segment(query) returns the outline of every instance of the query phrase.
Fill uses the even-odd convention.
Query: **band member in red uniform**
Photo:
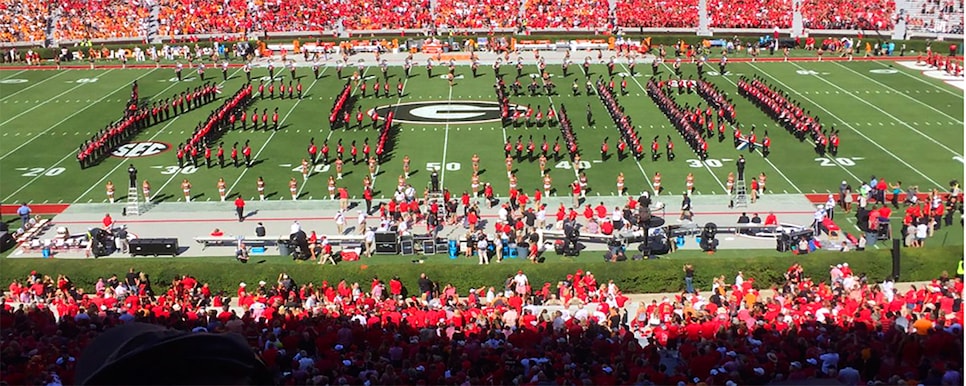
[[[770,149],[771,141],[768,135],[768,131],[765,131],[764,136],[762,142],[762,153],[763,157],[767,157],[770,153]]]
[[[601,145],[600,152],[601,150],[601,156],[602,160],[607,160],[608,156],[608,154],[609,146],[607,142],[608,138],[607,139],[606,136]]]
[[[309,157],[311,164],[315,165],[317,161],[317,157],[318,149],[316,145],[314,143],[314,138],[310,138],[310,143],[307,150],[308,151]]]
[[[273,130],[278,130],[279,126],[278,127],[279,119],[278,108],[277,106],[274,110],[272,117],[273,126]]]
[[[238,167],[239,159],[239,155],[238,144],[236,141],[233,145],[230,155],[230,156],[232,160],[233,166]]]
[[[666,152],[667,152],[666,156],[668,160],[669,161],[673,161],[675,157],[674,150],[674,145],[670,136],[667,136]]]
[[[652,155],[652,161],[656,161],[660,158],[659,147],[658,138],[659,137],[655,136],[652,141],[651,145]]]
[[[327,140],[325,140],[322,147],[321,152],[322,158],[322,162],[327,164],[328,162],[329,146],[327,142]]]
[[[219,167],[224,168],[224,152],[223,143],[224,142],[220,143],[216,152],[216,156],[218,159],[219,163]]]
[[[246,167],[251,167],[252,165],[251,159],[252,155],[252,150],[248,140],[246,140],[246,142],[242,152],[246,160]]]

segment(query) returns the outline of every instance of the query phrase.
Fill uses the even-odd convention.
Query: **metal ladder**
[[[443,200],[443,194],[440,192],[431,192],[427,195],[429,200],[433,200],[435,199],[438,203],[437,215],[437,219],[442,223],[446,217],[446,207],[445,209],[446,204]]]
[[[748,207],[748,200],[745,182],[743,179],[737,179],[735,186],[735,193],[733,199],[733,207]]]
[[[139,193],[137,187],[129,187],[129,191],[127,197],[126,215],[131,215],[140,216]]]

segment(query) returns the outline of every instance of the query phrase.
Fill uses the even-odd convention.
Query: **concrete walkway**
[[[177,238],[182,249],[180,256],[233,256],[234,248],[214,246],[205,248],[194,242],[193,238],[207,236],[217,227],[227,236],[254,236],[254,229],[258,222],[263,223],[269,235],[287,235],[291,224],[296,220],[307,233],[314,230],[320,235],[333,235],[338,231],[333,219],[339,207],[336,200],[281,200],[259,201],[253,199],[247,201],[245,222],[238,222],[232,202],[168,202],[149,205],[141,216],[121,216],[122,203],[110,204],[75,204],[53,219],[53,226],[40,236],[40,240],[54,238],[58,227],[67,227],[71,234],[85,233],[89,227],[99,227],[105,214],[110,213],[117,225],[127,225],[130,233],[140,238]],[[741,212],[758,213],[763,220],[769,212],[774,212],[781,223],[805,226],[811,223],[813,207],[803,195],[791,194],[766,194],[756,203],[746,208],[728,208],[728,197],[721,195],[693,195],[694,218],[692,222],[679,220],[681,196],[659,195],[654,202],[665,208],[653,214],[665,218],[667,224],[700,227],[709,221],[720,225],[735,224]],[[762,239],[745,236],[720,234],[720,249],[770,249],[775,247],[774,239]],[[363,201],[355,199],[347,216],[346,233],[359,233],[356,227],[359,210],[365,210]],[[629,197],[588,197],[586,203],[595,206],[602,203],[609,208],[625,205]],[[573,204],[571,197],[550,197],[543,201],[548,205],[547,216],[551,222],[561,202],[568,207]],[[490,208],[481,202],[481,210],[486,230],[491,234],[499,207]],[[461,226],[445,226],[439,236],[450,239],[462,239],[467,231]],[[56,252],[55,258],[85,258],[85,250],[66,250]],[[10,258],[41,257],[40,249],[24,251],[17,249]],[[691,237],[681,249],[699,249],[699,245]],[[602,244],[587,244],[589,250],[603,250],[607,247]],[[425,233],[425,224],[415,225],[416,233]],[[368,217],[367,226],[375,226],[378,218]],[[270,247],[266,254],[277,254],[277,248]]]

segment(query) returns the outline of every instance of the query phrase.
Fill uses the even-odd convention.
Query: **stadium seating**
[[[515,28],[525,26],[530,30],[586,28],[609,30],[613,24],[628,28],[696,28],[698,24],[698,0],[617,0],[615,12],[611,13],[609,0],[438,0],[372,2],[360,0],[349,0],[314,2],[307,0],[229,0],[212,2],[197,0],[146,0],[136,1],[110,0],[63,0],[52,4],[34,0],[22,1],[0,0],[0,42],[40,41],[48,37],[60,40],[135,38],[153,35],[156,24],[158,37],[186,35],[256,32],[309,32],[340,29],[359,30],[446,28]],[[905,9],[898,11],[894,0],[805,0],[801,6],[805,27],[810,30],[844,29],[891,30],[899,17],[906,18],[910,32],[963,33],[963,0],[915,0]],[[711,28],[790,28],[794,12],[791,0],[708,0],[709,23]]]
[[[430,13],[430,0],[410,1],[403,0],[371,1],[355,0],[349,2],[343,23],[344,27],[348,29],[374,30],[385,29],[409,29],[429,27],[432,23]]]
[[[609,5],[607,0],[569,0],[565,1],[543,0],[527,0],[524,13],[527,27],[532,29],[555,28],[607,28],[608,22]]]
[[[616,12],[618,25],[626,27],[646,27],[693,28],[698,26],[698,14],[697,10],[698,0],[660,0],[656,1],[638,0],[624,0],[618,2]]]
[[[35,0],[1,0],[0,5],[0,42],[35,41],[43,41],[49,17],[49,8],[47,2]]]
[[[74,0],[63,0],[57,10],[58,16],[53,17],[55,26],[54,38],[71,40],[82,39],[128,38],[143,36],[142,20],[149,16],[148,9],[135,3],[121,0],[92,0],[88,1]]]
[[[891,30],[894,26],[892,16],[896,10],[895,2],[891,0],[860,0],[856,1],[848,0],[804,0],[801,6],[802,15],[805,27],[809,29],[852,29],[875,30]]]
[[[710,20],[710,26],[714,28],[771,28],[776,26],[780,28],[790,28],[792,21],[792,13],[791,0],[709,0],[708,5]]]
[[[517,26],[517,20],[520,9],[518,3],[501,0],[438,0],[436,6],[434,22],[438,27],[461,28],[508,28]]]
[[[942,33],[952,33],[963,34],[964,14],[963,1],[919,0],[912,3],[910,7],[906,10],[905,16],[907,23],[907,28],[911,31],[916,31]]]

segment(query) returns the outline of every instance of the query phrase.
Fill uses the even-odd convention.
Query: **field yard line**
[[[3,202],[10,202],[10,199],[14,196],[39,178],[44,177],[44,173],[40,173],[32,179],[18,188],[18,189],[5,198],[4,197]],[[51,168],[55,166],[59,164],[68,158],[75,155],[75,151],[72,151],[55,163]],[[48,168],[44,170],[51,169]]]
[[[444,186],[446,166],[446,159],[448,147],[448,132],[450,127],[449,118],[447,118],[446,123],[444,130],[444,142],[442,160],[441,164],[440,183],[440,187]],[[447,103],[448,107],[452,102],[453,87],[452,84],[449,88]]]
[[[369,66],[365,67],[361,75],[360,76],[360,80],[364,80],[369,67],[367,67]],[[332,130],[330,127],[330,130],[325,140],[326,143],[331,137],[335,130]],[[352,90],[350,93],[350,98],[355,92],[357,88],[358,90],[358,84],[355,88],[354,86]],[[323,72],[324,74],[324,71],[329,67],[324,67]],[[338,116],[337,119],[339,119]]]
[[[10,79],[14,77],[29,70],[25,69],[4,77],[2,78],[5,79]]]
[[[80,202],[81,199],[98,186],[116,170],[124,165],[126,161],[123,160],[118,163],[118,165],[109,172],[76,199],[72,202]],[[178,119],[185,115],[179,115],[164,126],[156,133],[147,140],[150,141],[154,139]],[[175,82],[170,86],[155,94],[155,96],[164,94],[164,92],[178,84]],[[228,77],[230,78],[235,76],[242,68],[238,68]],[[218,83],[218,86],[223,85],[226,81],[222,81]],[[180,174],[177,171],[174,175]]]
[[[838,62],[831,62],[837,65],[866,79],[878,84],[904,97],[930,109],[959,123],[963,123],[963,120],[959,117],[952,116],[934,107],[895,89],[885,84],[852,69]]]
[[[905,69],[896,68],[886,64],[879,61],[873,61],[879,64],[886,68],[892,69],[896,69],[902,74],[915,80],[925,84],[934,88],[935,89],[957,97],[964,100],[964,96],[963,92],[956,92],[932,83],[918,76],[908,73]]]
[[[962,157],[962,154],[961,154],[938,141],[926,134],[918,130],[907,123],[875,105],[865,100],[829,81],[816,74],[814,77],[826,83],[859,101],[871,107],[896,121],[900,124],[908,128],[937,145],[945,149],[950,152],[955,156]],[[795,63],[791,63],[800,69],[806,69]],[[957,119],[955,119],[961,123],[963,122]]]
[[[40,174],[32,179],[22,186],[16,191],[13,193],[15,194],[27,186],[28,186],[34,182],[38,179],[44,175]],[[68,153],[69,154],[51,166],[46,169],[50,169],[57,166],[67,158],[71,156],[72,154],[76,154],[76,150],[72,150]],[[172,83],[172,84],[161,91],[155,94],[155,95],[159,95],[163,93],[178,84],[176,83]],[[106,98],[107,96],[104,97],[104,98],[100,98],[102,99]],[[3,201],[7,201],[6,199]],[[123,164],[123,162],[120,163]],[[172,122],[173,124],[173,119]]]
[[[123,166],[127,161],[122,159],[113,169],[104,175],[101,179],[96,182],[87,190],[75,199],[73,202],[76,203],[80,202],[80,200],[98,186],[113,173]],[[147,141],[153,140],[172,124],[184,115],[178,115],[151,137]]]
[[[113,91],[106,94],[99,99],[76,111],[48,128],[2,156],[0,156],[0,161],[8,157],[34,140],[41,137],[48,132],[71,118],[93,106],[94,106],[101,101],[129,86],[128,83]],[[156,68],[146,73],[135,79],[138,80],[156,71]],[[35,108],[49,102],[50,98],[48,101],[33,107]],[[0,123],[1,128],[6,123]],[[114,70],[108,70],[109,72]]]
[[[256,152],[252,159],[257,160],[260,154],[266,149],[268,145],[274,137],[280,130],[275,130],[263,144],[261,148]],[[241,180],[250,168],[251,167],[246,167],[242,172],[230,186],[226,193],[226,196],[230,196],[234,188]],[[298,99],[292,106],[279,123],[280,127],[283,124],[303,99]],[[305,91],[306,96],[312,88],[316,85],[319,79],[315,79]],[[362,78],[364,79],[364,74]]]
[[[0,99],[0,101],[6,100],[22,92],[26,91],[47,81],[55,78],[71,70],[62,70],[55,75],[44,79],[25,88],[17,91],[11,94],[7,95]]]
[[[766,157],[765,157],[763,153],[760,149],[756,148],[755,151],[762,155],[762,159],[764,160],[784,179],[797,191],[797,193],[801,194],[803,193],[799,187],[793,182],[774,164]],[[728,78],[722,76],[721,78],[734,85],[737,87],[737,84]],[[843,165],[838,165],[841,167]]]
[[[47,99],[47,100],[41,103],[36,104],[32,107],[6,120],[0,124],[0,126],[4,126],[8,123],[28,113],[49,103],[53,100],[74,90],[85,85],[87,85],[90,83],[80,83],[75,86],[67,90]],[[106,74],[114,70],[113,69],[103,73]],[[89,104],[88,107],[92,106],[94,104]]]
[[[759,72],[773,79],[784,87],[790,92],[794,92],[807,101],[826,112],[831,117],[841,122],[841,124],[847,127],[854,132],[868,141],[872,144],[904,165],[908,167],[925,179],[941,189],[947,188],[930,178],[899,157],[870,138],[860,131],[856,129],[850,124],[827,109],[796,90],[788,86],[776,77],[762,70],[758,67],[751,63],[747,63]],[[855,177],[860,181],[862,180]]]
[[[723,193],[727,195],[730,194],[727,189],[724,183],[722,183],[721,179],[716,176],[708,165],[702,160],[702,164],[712,177],[717,181],[719,185],[722,189]],[[662,63],[663,66],[672,73],[674,72],[673,68],[666,63]],[[647,94],[647,90],[643,87],[641,85],[637,80],[632,77],[637,85]],[[667,117],[663,118],[667,120]],[[653,103],[653,101],[650,102]]]
[[[371,177],[370,187],[374,193],[375,191],[375,184],[381,169],[381,165],[378,161],[375,173],[375,175]],[[404,96],[408,85],[408,77],[403,82],[403,90],[398,98],[394,108],[394,114],[397,109],[403,98],[403,94]]]

